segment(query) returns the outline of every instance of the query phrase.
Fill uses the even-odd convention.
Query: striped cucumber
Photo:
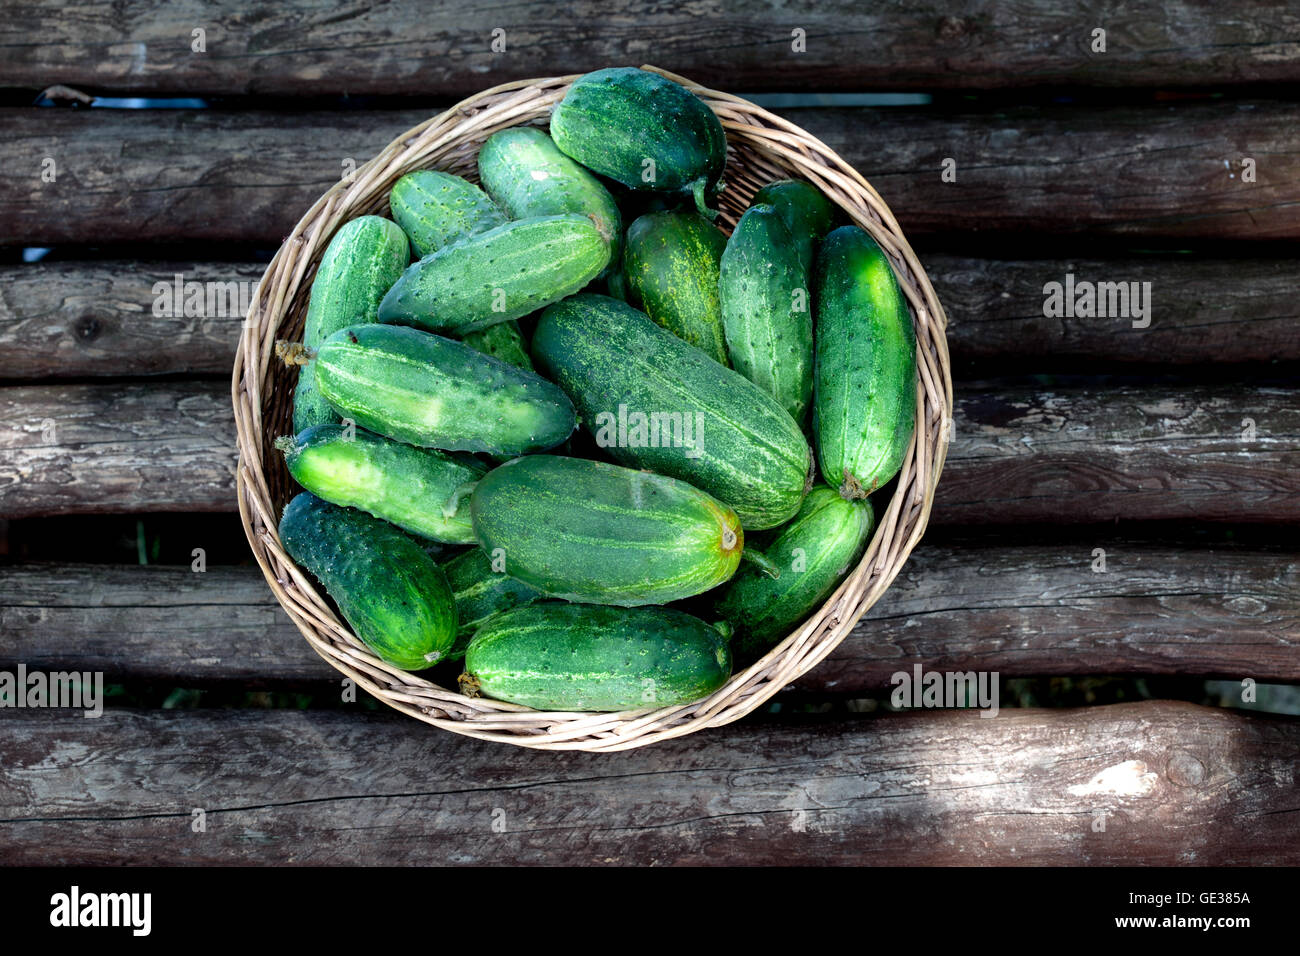
[[[838,584],[861,557],[875,524],[870,501],[847,501],[831,488],[819,484],[810,490],[798,514],[764,550],[765,557],[779,567],[780,575],[774,579],[751,566],[742,567],[725,589],[717,603],[718,614],[734,626],[732,646],[738,655],[760,654],[783,638],[834,591]]]
[[[303,335],[303,347],[310,351],[317,349],[328,336],[345,326],[376,321],[379,302],[401,275],[411,258],[407,237],[393,221],[376,216],[363,216],[346,223],[337,231],[324,252],[311,288]],[[312,425],[335,422],[339,419],[316,388],[313,363],[309,362],[300,369],[293,403],[293,426],[296,433]]]
[[[464,344],[478,351],[517,367],[532,371],[534,367],[517,320],[511,320],[507,322],[498,323],[476,332],[467,333],[461,340]]]
[[[456,494],[464,486],[481,478],[487,467],[467,455],[453,455],[400,443],[361,429],[322,424],[306,430],[295,437],[286,436],[275,443],[285,454],[288,471],[302,487],[333,504],[358,508],[421,537],[447,543],[475,543],[468,507],[463,507]]]
[[[808,272],[784,219],[772,205],[753,205],[740,219],[721,258],[719,290],[727,347],[734,368],[778,401],[797,422],[802,422],[811,401],[813,386],[813,328]]]
[[[476,547],[453,558],[442,565],[452,591],[457,610],[459,625],[456,645],[449,655],[449,660],[462,658],[471,636],[482,624],[497,614],[512,608],[529,604],[543,596],[542,592],[494,567],[504,565],[505,559],[503,554],[494,559],[480,548]]]
[[[379,322],[403,324],[460,335],[520,317],[579,290],[599,274],[609,262],[609,244],[590,218],[575,213],[512,221],[446,246],[407,268],[378,305]]]
[[[512,460],[488,473],[475,487],[469,502],[474,531],[483,550],[503,554],[507,573],[549,595],[569,601],[629,606],[666,603],[706,591],[733,577],[743,548],[743,533],[734,511],[686,482],[656,474],[578,458],[535,455]]]
[[[306,492],[295,496],[286,507],[279,526],[280,539],[290,557],[319,580],[357,636],[382,659],[403,670],[423,670],[444,658],[454,644],[457,628],[456,608],[444,573],[415,540],[388,523],[356,509],[339,507]]]
[[[390,192],[390,206],[393,217],[407,235],[416,257],[422,259],[435,251],[462,239],[504,224],[508,218],[480,188],[458,176],[435,170],[417,170],[400,178]]]
[[[550,448],[565,440],[576,426],[573,406],[561,389],[532,372],[520,369],[452,340],[404,326],[368,325],[345,328],[327,339],[316,355],[316,379],[322,394],[336,410],[368,430],[411,445],[502,455],[516,455]]]
[[[641,216],[628,228],[624,253],[623,268],[630,304],[643,310],[658,324],[701,350],[720,364],[728,365],[728,357],[719,297],[719,265],[727,240],[726,235],[697,213],[659,212]]]
[[[460,687],[471,696],[485,696],[543,710],[576,711],[618,711],[673,706],[704,698],[722,686],[731,674],[731,654],[726,640],[718,630],[683,612],[661,607],[622,609],[608,606],[543,602],[500,613],[480,628],[468,647]]]
[[[810,474],[810,450],[799,426],[777,402],[752,383],[660,327],[636,309],[606,296],[580,293],[546,309],[531,342],[538,370],[561,386],[578,407],[586,427],[595,434],[597,443],[622,464],[645,468],[689,482],[735,510],[746,531],[778,526],[796,514]]]
[[[840,483],[840,493],[847,498],[864,498],[897,475],[913,433],[916,408],[916,344],[910,311],[884,252],[865,231],[856,226],[844,226],[830,233],[819,248],[814,277],[814,300],[816,304],[814,430],[821,473],[828,484]]]
[[[832,228],[834,217],[833,207],[823,194],[807,181],[787,179],[774,182],[763,187],[754,195],[751,205],[770,204],[776,208],[790,229],[793,241],[797,243],[804,258],[805,269],[811,270],[815,246]]]
[[[622,222],[619,209],[609,191],[589,171],[559,150],[545,131],[532,127],[513,127],[494,133],[485,141],[478,154],[479,175],[484,189],[512,219],[575,213],[589,216],[610,245],[610,261],[602,275],[617,265],[621,255]]]
[[[726,138],[719,119],[704,102],[683,86],[656,73],[634,68],[613,68],[594,71],[576,79],[551,115],[550,134],[560,150],[586,167],[633,190],[690,192],[700,213],[713,219],[717,213],[706,205],[706,199],[719,192],[726,159]]]

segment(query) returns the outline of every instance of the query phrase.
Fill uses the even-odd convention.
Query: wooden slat
[[[394,714],[295,711],[110,711],[91,721],[77,713],[10,711],[0,741],[0,844],[8,864],[266,863],[286,864],[754,864],[1153,864],[1248,865],[1300,863],[1300,845],[1294,840],[1295,768],[1300,756],[1300,723],[1172,703],[1146,703],[1064,711],[1003,711],[992,720],[970,712],[924,712],[838,721],[743,722],[634,751],[603,755],[538,753],[459,737]]]
[[[938,524],[1045,523],[1156,519],[1293,522],[1300,518],[1300,405],[1293,390],[1228,386],[1161,386],[1141,388],[1115,386],[1055,391],[1022,389],[959,392],[950,449],[931,518]],[[234,426],[225,383],[18,386],[0,389],[0,518],[56,514],[161,511],[234,511]],[[1254,422],[1253,441],[1242,423]]]
[[[987,234],[1023,242],[1027,233],[1137,239],[1295,239],[1300,231],[1300,107],[1290,103],[1182,103],[1144,108],[1050,107],[972,114],[886,109],[794,109],[781,112],[835,149],[878,188],[909,236],[943,235],[968,244]],[[198,111],[72,111],[1,109],[0,167],[33,170],[32,175],[0,179],[0,243],[34,245],[186,240],[280,242],[316,198],[344,173],[344,160],[365,161],[430,111],[273,113]],[[49,184],[38,174],[43,157],[54,158],[58,179]],[[1255,159],[1256,182],[1242,183],[1241,158]],[[944,183],[940,178],[946,157],[956,161],[956,182]]]
[[[921,257],[949,316],[948,341],[956,375],[987,377],[992,369],[1044,372],[1062,369],[1095,370],[1096,365],[1300,362],[1300,311],[1296,306],[1294,261],[1261,259],[1132,258],[1123,260],[995,260],[935,254]],[[173,288],[177,274],[183,282],[248,283],[251,292],[264,267],[254,263],[116,261],[56,262],[0,267],[0,353],[7,357],[2,377],[18,380],[164,374],[227,373],[232,364],[241,322],[240,316],[207,314],[155,316],[155,304],[166,299],[154,289]],[[1045,318],[1043,286],[1073,273],[1078,281],[1150,283],[1151,321],[1147,328],[1134,328],[1132,317]]]
[[[738,0],[718,0],[675,7],[643,0],[568,4],[562,12],[550,3],[526,2],[503,8],[450,4],[383,4],[345,10],[327,0],[240,3],[237,9],[217,10],[197,0],[137,0],[114,4],[110,13],[39,0],[11,10],[1,31],[0,85],[40,89],[57,82],[91,89],[143,93],[298,94],[464,94],[510,80],[650,61],[723,89],[927,89],[1075,84],[1111,87],[1296,82],[1300,15],[1280,0],[1248,0],[1227,8],[1189,0],[1131,2],[1119,8],[1094,0],[1069,5],[971,0],[868,6],[844,0],[809,5],[780,2],[756,7]],[[205,28],[206,52],[192,51],[192,30]],[[1093,29],[1107,30],[1105,53],[1093,52]],[[792,49],[792,31],[798,27],[807,35],[803,51]],[[504,29],[505,51],[491,51],[495,29]]]
[[[1094,571],[1094,550],[1089,546],[951,547],[921,544],[888,591],[829,658],[794,684],[796,690],[821,695],[871,694],[891,688],[891,676],[919,663],[929,670],[994,670],[1004,677],[1106,674],[1175,674],[1271,681],[1300,681],[1300,657],[1293,646],[1300,631],[1300,560],[1273,552],[1157,547],[1104,539],[1105,572]],[[199,574],[187,566],[21,565],[0,568],[0,670],[17,667],[103,671],[110,680],[298,686],[336,682],[339,675],[315,654],[275,602],[257,567],[212,567]]]

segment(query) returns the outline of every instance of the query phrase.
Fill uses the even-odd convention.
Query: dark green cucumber
[[[734,509],[746,530],[776,527],[796,514],[810,473],[810,450],[799,426],[777,402],[752,383],[660,327],[638,310],[609,297],[581,293],[545,310],[531,342],[538,370],[561,386],[579,408],[585,426],[608,453],[622,464],[645,468],[689,482]]]
[[[491,134],[478,153],[479,176],[484,189],[512,219],[575,213],[589,216],[610,245],[610,263],[603,272],[615,268],[621,257],[622,221],[618,207],[610,193],[591,172],[560,151],[545,132],[534,127],[513,127]]]
[[[480,478],[488,469],[469,455],[455,456],[394,441],[362,429],[320,424],[276,443],[285,452],[288,471],[301,486],[330,503],[358,508],[421,537],[448,543],[476,543],[467,507],[462,506],[456,492]]]
[[[742,216],[727,244],[720,263],[719,292],[726,342],[732,366],[782,405],[797,422],[802,422],[811,401],[813,386],[813,326],[809,274],[788,227],[775,207],[764,204],[750,207]]]
[[[303,335],[303,345],[309,351],[317,349],[328,336],[345,326],[376,321],[379,303],[410,262],[410,248],[405,234],[393,221],[376,216],[363,216],[346,223],[337,231],[323,254],[312,284]],[[316,424],[336,422],[338,418],[316,388],[313,365],[310,361],[300,369],[294,397],[293,424],[295,433]]]
[[[733,577],[743,548],[743,534],[736,513],[710,496],[683,481],[648,472],[579,458],[534,455],[518,458],[495,469],[475,485],[469,506],[479,545],[490,554],[502,554],[507,573],[549,595],[571,601],[626,606],[667,603],[707,591]]]
[[[834,214],[832,205],[816,187],[806,181],[786,179],[774,182],[762,187],[754,196],[750,207],[768,203],[775,207],[789,226],[793,239],[799,246],[804,258],[806,269],[811,269],[815,245],[832,229]]]
[[[493,325],[479,331],[465,334],[461,341],[468,346],[478,351],[517,367],[532,371],[533,365],[517,319]]]
[[[445,574],[417,542],[391,524],[358,510],[336,506],[305,492],[296,496],[286,507],[279,526],[280,539],[290,557],[319,580],[357,636],[382,659],[403,670],[422,670],[438,662],[450,651],[457,633],[456,607]]]
[[[417,258],[422,259],[435,251],[469,236],[483,232],[505,223],[508,218],[484,191],[461,177],[435,170],[419,170],[400,177],[390,193],[390,206],[393,217],[405,232]]]
[[[627,302],[647,313],[656,323],[703,351],[711,358],[726,366],[728,361],[719,296],[719,264],[728,240],[725,234],[696,212],[658,212],[641,216],[628,228],[624,252],[623,272],[629,294]]]
[[[338,412],[371,431],[411,445],[513,456],[550,448],[565,440],[576,426],[573,405],[560,389],[536,374],[508,364],[455,341],[404,326],[370,325],[345,328],[327,339],[316,355],[316,379],[322,394]]]
[[[408,267],[379,304],[378,321],[403,324],[460,335],[518,318],[581,289],[604,269],[609,261],[609,244],[588,216],[567,214],[512,221],[449,245]]]
[[[609,68],[589,73],[576,80],[552,113],[550,131],[554,142],[564,153],[590,169],[631,189],[691,193],[699,212],[711,218],[717,215],[704,200],[718,191],[726,159],[726,137],[720,122],[709,107],[685,87],[656,73],[633,68]]]
[[[462,658],[472,635],[482,624],[495,615],[512,608],[529,604],[543,596],[542,592],[494,567],[503,567],[505,562],[504,554],[493,558],[480,548],[476,547],[453,558],[442,565],[454,597],[459,621],[457,642],[447,658],[453,660]]]
[[[742,567],[723,592],[717,604],[717,612],[735,628],[732,645],[737,654],[759,654],[780,641],[827,598],[862,555],[875,523],[872,508],[869,501],[847,501],[831,488],[819,484],[810,490],[796,518],[764,549],[764,556],[778,566],[781,574],[775,579],[750,566]]]
[[[844,226],[829,234],[820,247],[815,268],[814,299],[816,306],[814,428],[820,470],[827,483],[838,484],[845,498],[864,498],[894,477],[900,468],[913,433],[916,407],[916,337],[908,306],[883,249],[858,226]]]
[[[621,711],[674,706],[704,698],[722,686],[731,674],[731,649],[719,631],[686,613],[662,607],[624,609],[605,606],[544,602],[499,613],[480,628],[467,649],[461,686],[469,695],[485,696],[543,710],[574,711]]]

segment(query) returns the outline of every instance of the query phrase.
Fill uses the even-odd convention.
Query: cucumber
[[[802,422],[811,401],[813,386],[813,323],[808,269],[786,223],[774,206],[762,204],[745,211],[727,243],[720,263],[719,294],[727,346],[733,367],[781,404],[796,422]]]
[[[534,367],[517,320],[494,324],[480,331],[467,333],[461,341],[473,349],[517,367],[532,371]]]
[[[285,452],[288,471],[303,488],[334,504],[358,508],[421,537],[447,543],[475,543],[468,507],[458,506],[457,490],[481,478],[488,468],[469,456],[455,456],[402,444],[359,428],[349,429],[339,425],[319,425],[276,443]]]
[[[462,343],[404,326],[364,325],[342,329],[326,340],[316,355],[316,380],[322,393],[336,410],[370,431],[411,445],[511,456],[553,447],[566,439],[576,426],[572,403],[558,387],[539,376],[486,355]]]
[[[458,176],[435,170],[419,170],[402,176],[391,189],[389,201],[393,217],[407,235],[417,258],[422,259],[435,251],[462,239],[504,224],[508,218],[480,188]]]
[[[722,686],[730,676],[732,661],[728,643],[716,629],[685,613],[662,607],[619,609],[606,606],[544,602],[499,613],[479,629],[468,648],[460,687],[473,696],[485,696],[544,710],[579,711],[617,711],[674,706],[704,698]]]
[[[777,402],[752,383],[661,328],[638,310],[607,296],[580,293],[546,309],[540,319],[531,344],[538,371],[560,385],[580,409],[583,422],[609,454],[623,464],[648,469],[689,482],[733,509],[747,531],[778,526],[796,514],[810,473],[810,449],[798,425]]]
[[[789,228],[804,257],[805,269],[811,270],[815,245],[831,230],[834,219],[833,207],[819,189],[805,181],[788,179],[774,182],[762,187],[754,196],[750,207],[768,203],[776,207]]]
[[[742,567],[720,596],[716,606],[717,613],[735,627],[731,645],[738,656],[761,654],[785,637],[832,593],[844,576],[861,557],[875,524],[870,501],[847,501],[834,490],[820,484],[810,490],[797,516],[764,550],[764,556],[778,566],[781,575],[773,579],[752,566]]]
[[[494,570],[492,557],[480,548],[476,547],[444,563],[442,567],[447,577],[456,605],[459,624],[456,644],[447,658],[453,660],[462,658],[470,638],[481,625],[497,614],[515,607],[527,605],[543,597],[542,592],[503,572]]]
[[[459,335],[518,318],[581,289],[604,269],[609,261],[609,244],[590,218],[575,213],[511,221],[451,244],[410,266],[385,295],[378,309],[379,322],[408,324],[431,331],[447,331]]]
[[[613,68],[594,71],[577,78],[551,115],[550,136],[561,151],[586,167],[631,189],[691,193],[699,213],[712,218],[718,214],[706,205],[706,198],[719,192],[726,159],[726,137],[720,122],[709,107],[685,87],[656,73],[633,68]]]
[[[814,277],[814,301],[816,305],[814,431],[820,470],[827,483],[840,483],[840,493],[847,498],[864,498],[896,476],[913,434],[916,406],[916,337],[909,309],[885,254],[868,233],[856,226],[844,226],[830,233],[820,247]]]
[[[414,540],[388,523],[356,509],[339,507],[304,491],[287,504],[278,529],[281,541],[289,556],[319,580],[357,636],[382,659],[402,670],[422,670],[443,659],[452,647],[457,631],[456,609],[445,574]]]
[[[483,550],[503,556],[506,572],[552,597],[578,602],[632,606],[666,603],[706,591],[733,577],[743,548],[743,533],[735,513],[699,489],[673,478],[585,459],[535,455],[516,459],[493,470],[475,486],[469,503],[474,531]]]
[[[346,223],[337,231],[324,252],[311,288],[303,335],[303,345],[308,351],[317,349],[328,336],[345,326],[376,321],[379,302],[400,276],[411,259],[407,237],[394,222],[377,216],[363,216]],[[316,388],[313,362],[300,369],[293,404],[293,428],[296,433],[312,425],[335,422],[339,419]]]
[[[641,216],[628,228],[622,268],[629,294],[628,303],[644,311],[658,324],[701,350],[720,364],[728,365],[728,358],[719,297],[719,264],[728,240],[725,234],[697,213],[657,212]]]
[[[485,141],[478,154],[478,170],[483,187],[512,220],[574,212],[589,216],[610,245],[610,261],[601,275],[607,273],[619,263],[621,255],[622,222],[618,206],[608,190],[589,171],[559,150],[545,131],[532,127],[513,127],[494,133]]]

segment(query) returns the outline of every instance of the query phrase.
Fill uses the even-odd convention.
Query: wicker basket
[[[892,497],[882,515],[877,500],[878,528],[861,562],[823,606],[782,643],[707,698],[688,705],[621,713],[547,713],[483,698],[471,699],[382,662],[349,631],[308,577],[284,553],[276,533],[277,518],[295,489],[273,441],[289,429],[294,373],[273,357],[276,339],[300,340],[311,281],[322,253],[339,225],[362,214],[386,213],[389,190],[401,175],[419,168],[437,168],[476,180],[476,154],[484,138],[499,129],[524,124],[542,125],[577,75],[509,83],[480,93],[409,131],[327,193],[304,215],[268,267],[254,295],[234,365],[232,388],[240,460],[237,479],[240,515],[253,552],[274,594],[318,653],[343,674],[392,707],[437,727],[475,737],[542,749],[612,751],[636,747],[736,720],[753,710],[826,657],[892,581],[924,531],[950,434],[952,395],[944,313],[926,275],[889,210],[869,184],[830,149],[794,125],[742,99],[710,90],[657,69],[691,89],[716,112],[728,136],[729,152],[719,222],[729,232],[757,189],[774,179],[796,176],[813,182],[886,249],[912,311],[917,338],[918,396],[915,434]]]

